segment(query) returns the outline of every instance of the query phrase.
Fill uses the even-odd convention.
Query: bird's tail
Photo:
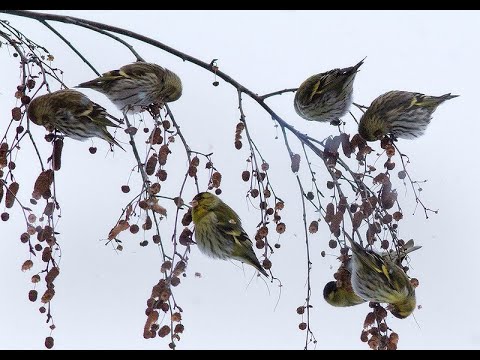
[[[451,95],[451,93],[450,93],[439,96],[429,96],[421,94],[417,95],[413,100],[413,105],[430,108],[436,109],[439,105],[447,100],[452,99],[459,96],[460,95]]]
[[[111,144],[113,144],[119,147],[123,150],[126,151],[113,137],[106,129],[103,132],[103,139],[110,143]]]
[[[80,84],[75,86],[75,88],[82,88],[101,89],[103,86],[104,82],[99,78],[97,78]]]
[[[256,268],[259,272],[263,274],[264,276],[269,277],[268,273],[265,270],[261,265],[260,263],[254,255],[253,257],[249,256],[245,259],[247,263],[251,265]]]
[[[364,61],[366,58],[366,57],[364,58],[358,63],[354,66],[352,67],[352,71],[357,72],[359,68],[364,62]]]
[[[450,93],[449,93],[438,97],[437,98],[439,102],[440,103],[441,103],[447,100],[452,99],[459,96],[460,95],[453,95]]]

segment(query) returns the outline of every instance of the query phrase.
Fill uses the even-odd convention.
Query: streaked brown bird
[[[228,259],[234,259],[243,262],[252,266],[265,276],[269,276],[258,260],[254,251],[252,242],[249,238],[248,234],[243,229],[241,221],[237,213],[217,196],[208,192],[203,192],[196,195],[191,202],[192,208],[192,219],[195,225],[195,237],[199,250],[208,256],[225,260]]]
[[[445,101],[457,97],[458,95],[445,94],[441,96],[428,96],[421,93],[395,90],[381,95],[374,100],[360,119],[358,130],[359,134],[367,141],[372,141],[381,140],[384,136],[389,135],[395,139],[399,138],[412,139],[423,135],[432,118],[432,115],[439,105]]]
[[[28,105],[27,116],[34,124],[43,126],[49,131],[55,130],[70,138],[83,141],[88,138],[95,137],[101,138],[113,145],[114,144],[123,149],[120,145],[107,130],[107,127],[120,127],[111,120],[121,123],[118,119],[107,113],[105,109],[92,101],[85,95],[78,91],[69,89],[55,91],[51,93],[35,97]]]
[[[326,284],[323,291],[323,295],[326,302],[335,307],[345,307],[354,306],[365,302],[367,301],[363,299],[354,292],[351,282],[352,266],[352,257],[350,256],[342,263],[337,271],[339,281],[331,281]],[[401,266],[401,264],[406,255],[411,252],[421,248],[421,246],[414,246],[413,240],[410,240],[402,246],[398,248],[398,251],[391,250],[388,252],[384,252],[380,254],[382,258],[387,258],[399,266]]]
[[[385,303],[389,304],[387,308],[395,317],[403,319],[407,317],[414,311],[416,304],[415,290],[406,274],[401,267],[396,264],[389,256],[383,256],[373,251],[365,249],[360,245],[349,238],[351,244],[352,256],[352,265],[351,282],[353,290],[360,298],[373,302]]]
[[[173,72],[154,63],[136,62],[121,67],[120,69],[107,72],[95,79],[79,84],[76,88],[90,88],[100,92],[107,96],[121,111],[127,111],[131,113],[139,112],[146,108],[151,104],[155,104],[161,107],[164,103],[171,102],[178,100],[182,94],[182,83],[179,77]]]
[[[298,115],[307,120],[312,121],[328,122],[338,125],[341,117],[347,113],[352,102],[353,88],[353,83],[359,68],[363,63],[364,59],[354,66],[341,69],[335,69],[322,73],[314,75],[305,80],[296,91],[294,102],[294,107]]]

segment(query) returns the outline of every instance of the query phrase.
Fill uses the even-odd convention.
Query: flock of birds
[[[366,249],[349,238],[352,254],[344,265],[350,276],[351,284],[340,285],[334,281],[327,283],[324,289],[324,299],[333,306],[352,306],[368,301],[389,304],[387,308],[395,317],[404,318],[412,313],[416,305],[415,290],[401,265],[402,260],[410,252],[420,247],[407,243],[401,251],[379,253]],[[95,79],[79,84],[76,88],[89,88],[104,93],[123,113],[137,113],[146,109],[152,104],[160,105],[178,100],[182,94],[182,82],[174,72],[153,63],[137,62],[106,73]],[[121,146],[108,131],[107,127],[118,127],[121,122],[81,92],[70,89],[65,89],[35,97],[28,106],[27,115],[33,123],[44,126],[48,131],[56,131],[68,137],[79,140],[95,137],[103,139],[112,145]],[[441,103],[457,96],[449,94],[438,96],[430,96],[415,92],[393,90],[378,96],[363,114],[358,124],[358,132],[363,139],[370,142],[380,140],[387,136],[394,141],[398,138],[416,138],[424,134],[434,112]],[[213,258],[238,260],[252,266],[268,278],[267,273],[260,263],[253,249],[252,242],[243,228],[238,214],[217,196],[208,192],[196,194],[191,203],[196,242],[201,252]],[[348,112],[352,103],[353,83],[356,75],[364,59],[354,66],[341,69],[335,69],[311,76],[302,83],[295,93],[294,107],[298,115],[307,120],[340,124],[340,118]]]

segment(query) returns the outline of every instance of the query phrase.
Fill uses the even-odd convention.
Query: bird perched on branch
[[[107,130],[107,127],[120,127],[110,120],[120,123],[122,122],[109,114],[104,108],[90,100],[87,96],[75,90],[65,89],[36,97],[28,104],[27,116],[34,124],[43,126],[49,131],[55,130],[71,138],[83,141],[88,138],[95,137],[101,138],[113,145],[114,144],[123,149],[119,144]]]
[[[451,95],[450,93],[440,96],[428,96],[420,93],[404,91],[390,91],[377,97],[371,104],[361,118],[359,123],[358,130],[359,134],[367,141],[373,141],[380,140],[387,135],[391,135],[394,139],[399,138],[412,139],[423,135],[432,118],[433,113],[442,102],[456,97],[459,95]]]
[[[90,81],[84,82],[76,86],[78,88],[90,88],[100,92],[107,96],[120,110],[132,113],[140,112],[151,104],[155,104],[161,107],[165,103],[175,101],[179,99],[182,93],[182,83],[179,77],[173,72],[156,64],[143,62],[136,62],[123,66],[117,70],[113,70],[105,73],[101,76]]]
[[[195,237],[199,250],[210,257],[226,260],[227,259],[234,259],[248,264],[254,267],[265,276],[268,277],[267,273],[263,268],[257,258],[253,250],[251,241],[242,227],[241,221],[237,213],[214,194],[207,192],[201,192],[195,196],[190,204],[192,205],[192,219],[195,226]]]
[[[352,265],[351,282],[353,290],[359,297],[367,301],[385,303],[389,304],[388,308],[395,317],[403,319],[409,316],[415,308],[416,304],[415,290],[406,274],[400,266],[388,256],[383,256],[373,251],[364,249],[363,247],[349,238],[351,244],[352,256]]]
[[[352,287],[351,281],[352,267],[352,257],[348,256],[344,262],[342,263],[337,271],[336,277],[337,281],[331,281],[326,284],[323,291],[323,295],[326,302],[335,307],[345,307],[357,305],[366,302],[366,301],[355,293]],[[399,266],[407,254],[422,247],[420,246],[414,246],[413,240],[410,240],[402,246],[398,248],[398,252],[393,250],[381,253],[381,257],[388,259]]]
[[[352,102],[353,84],[356,74],[359,68],[363,63],[364,59],[354,66],[341,69],[335,69],[322,73],[314,75],[305,80],[297,90],[294,100],[294,107],[298,115],[307,120],[312,121],[328,122],[338,125],[341,117],[347,113]]]

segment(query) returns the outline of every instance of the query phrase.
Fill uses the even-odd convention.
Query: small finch
[[[236,212],[215,195],[208,192],[203,192],[196,195],[190,204],[192,205],[192,219],[195,225],[195,237],[199,250],[210,257],[222,259],[234,259],[248,264],[254,267],[265,276],[268,277],[267,273],[262,267],[253,250],[252,243],[245,231],[243,230],[240,219]]]
[[[456,97],[459,95],[451,95],[450,93],[440,96],[429,96],[419,93],[403,91],[390,91],[381,95],[374,100],[363,115],[359,122],[358,131],[360,135],[367,141],[374,141],[382,139],[384,136],[389,135],[394,139],[399,138],[412,139],[423,135],[432,118],[433,113],[442,102]]]
[[[363,299],[354,292],[351,281],[352,267],[352,257],[348,257],[340,266],[336,273],[339,275],[341,281],[331,281],[326,284],[323,291],[323,295],[326,302],[335,307],[345,307],[354,306],[365,302],[366,300]],[[401,263],[407,254],[422,247],[420,246],[414,246],[413,240],[409,240],[404,246],[399,248],[398,251],[391,250],[388,252],[384,252],[380,254],[383,259],[389,260],[401,267]]]
[[[139,112],[146,108],[151,104],[155,104],[161,107],[165,103],[175,101],[179,99],[182,93],[182,83],[179,77],[173,72],[156,64],[143,62],[137,62],[120,67],[120,69],[107,72],[95,79],[79,84],[76,88],[90,88],[100,92],[107,96],[121,111],[127,111],[131,113]]]
[[[28,117],[34,124],[43,126],[49,131],[55,130],[71,138],[83,141],[88,138],[95,137],[101,138],[113,145],[114,144],[123,149],[107,130],[107,127],[120,127],[110,120],[121,122],[106,112],[104,108],[93,102],[85,95],[75,90],[66,89],[56,91],[51,93],[35,97],[29,104],[27,113]]]
[[[373,302],[388,303],[388,308],[395,317],[403,319],[409,316],[415,308],[416,304],[415,290],[406,274],[400,266],[389,256],[383,256],[373,251],[364,249],[363,247],[349,238],[351,244],[352,256],[352,265],[351,282],[353,290],[359,297],[365,300]]]
[[[329,122],[333,124],[339,124],[339,119],[347,113],[352,102],[353,88],[353,83],[359,68],[363,63],[364,59],[354,66],[341,69],[335,69],[322,73],[314,75],[305,80],[297,90],[294,100],[294,107],[298,115],[307,120],[312,121]]]

